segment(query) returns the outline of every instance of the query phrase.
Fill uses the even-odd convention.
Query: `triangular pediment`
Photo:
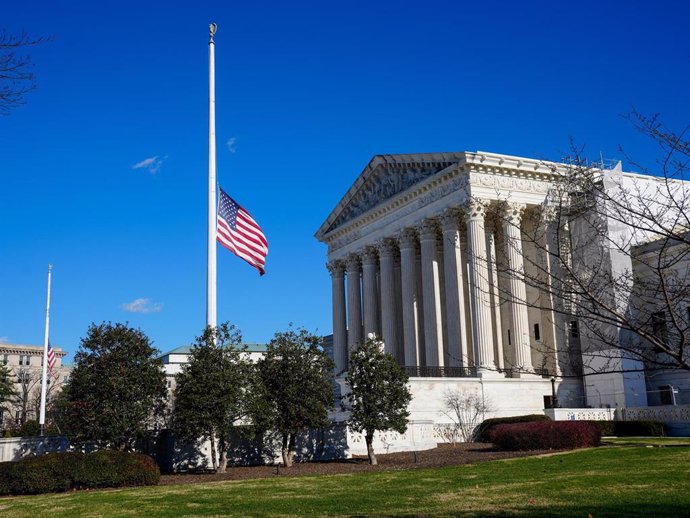
[[[316,233],[316,238],[321,239],[328,233],[343,225],[421,182],[437,174],[464,159],[466,153],[434,153],[395,155],[376,155],[365,168],[354,183]]]

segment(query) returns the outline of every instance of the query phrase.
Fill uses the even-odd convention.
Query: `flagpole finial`
[[[210,41],[212,44],[214,41],[214,37],[217,30],[217,24],[215,23],[211,23],[210,25],[209,23]]]

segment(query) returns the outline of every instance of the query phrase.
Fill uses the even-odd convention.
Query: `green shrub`
[[[529,422],[550,421],[549,417],[543,414],[532,414],[526,415],[486,419],[478,426],[474,433],[474,442],[491,442],[489,437],[492,429],[496,426],[503,424],[512,424]]]
[[[602,436],[615,436],[619,437],[634,436],[643,436],[662,437],[666,435],[663,423],[651,420],[639,420],[637,421],[587,421],[598,427],[601,432]]]
[[[599,446],[601,439],[601,434],[598,428],[590,422],[582,421],[541,421],[512,424],[502,424],[491,428],[490,439],[497,448],[509,451],[519,451],[559,449],[570,449],[595,446]]]
[[[61,492],[74,489],[151,485],[156,485],[160,477],[159,469],[151,458],[145,455],[108,450],[85,454],[76,452],[54,453],[27,458],[17,462],[8,462],[0,463],[0,495],[34,494],[53,492]]]

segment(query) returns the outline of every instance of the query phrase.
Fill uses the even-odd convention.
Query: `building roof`
[[[242,343],[239,349],[243,349],[247,352],[253,353],[251,352],[261,353],[266,352],[267,347],[266,344],[254,343]],[[161,357],[175,354],[178,355],[187,355],[191,353],[193,347],[190,345],[183,345],[169,351],[161,355]]]

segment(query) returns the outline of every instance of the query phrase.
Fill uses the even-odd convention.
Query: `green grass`
[[[660,447],[669,446],[690,446],[690,437],[612,437],[602,439],[602,445],[629,446],[656,446]]]
[[[246,481],[167,486],[0,499],[0,515],[14,517],[132,516],[315,515],[412,515],[578,517],[586,518],[590,514],[595,518],[619,516],[656,517],[664,516],[675,517],[690,516],[690,448],[609,447],[541,457],[526,458],[436,469],[369,472],[334,476],[282,478]]]

